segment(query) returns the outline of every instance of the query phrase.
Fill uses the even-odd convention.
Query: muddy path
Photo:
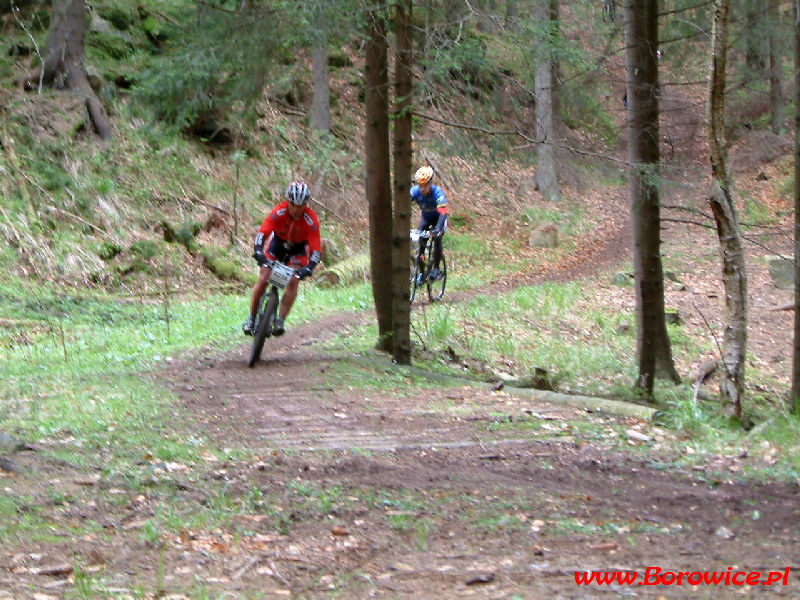
[[[94,524],[94,533],[39,541],[33,547],[0,549],[0,598],[134,597],[205,598],[608,598],[612,597],[669,598],[800,597],[800,505],[797,484],[743,480],[742,471],[769,468],[770,454],[732,451],[684,468],[678,459],[689,443],[647,421],[594,413],[466,384],[422,386],[391,367],[364,369],[364,359],[382,365],[383,356],[353,357],[324,345],[333,333],[346,334],[375,318],[371,313],[337,315],[288,329],[284,337],[268,340],[263,359],[253,370],[246,367],[247,341],[226,354],[207,353],[172,363],[154,377],[180,402],[175,413],[189,417],[180,427],[224,454],[225,459],[206,453],[208,463],[190,468],[165,459],[147,458],[148,480],[131,485],[119,474],[104,476],[37,454],[19,454],[20,476],[12,482],[18,492],[28,490],[33,501],[20,512],[39,510],[68,525]],[[591,286],[617,268],[620,258],[631,255],[628,222],[609,217],[609,225],[560,263],[499,284],[483,293],[501,292],[512,284],[581,279]],[[578,585],[576,575],[587,571],[636,572],[633,583]],[[665,572],[684,572],[693,582],[709,571],[723,574],[721,585],[678,583]],[[725,574],[759,573],[758,585],[724,583]],[[696,243],[675,230],[667,244]],[[774,320],[766,320],[765,330],[774,331]]]
[[[232,486],[241,490],[254,485],[269,489],[306,485],[316,490],[338,490],[337,504],[330,512],[291,508],[298,498],[283,494],[284,508],[294,519],[287,532],[276,534],[273,522],[264,523],[264,535],[270,536],[269,551],[241,548],[242,560],[258,565],[236,579],[233,593],[245,597],[254,584],[296,597],[391,598],[587,598],[623,596],[658,598],[763,596],[797,597],[800,587],[794,568],[800,568],[798,485],[744,482],[736,475],[744,469],[763,466],[764,457],[738,454],[710,457],[706,464],[684,469],[672,467],[676,456],[658,443],[672,436],[649,423],[552,405],[500,391],[469,387],[436,387],[409,395],[393,370],[387,368],[382,392],[349,388],[345,381],[365,375],[358,362],[344,354],[316,349],[330,334],[362,326],[372,315],[342,315],[290,329],[284,337],[266,342],[265,359],[252,370],[245,367],[246,344],[236,351],[172,369],[168,380],[203,430],[222,447],[242,447],[264,458],[256,465],[237,465],[225,472]],[[570,280],[608,273],[630,252],[630,228],[624,219],[562,263],[517,279],[514,283]],[[781,584],[741,586],[669,585],[669,576],[660,585],[640,586],[647,568],[676,572],[738,572],[781,573]],[[637,571],[641,577],[634,585],[579,586],[574,574],[588,570]],[[515,420],[530,427],[502,427]],[[581,422],[595,427],[587,436]],[[620,438],[631,450],[619,451]],[[221,577],[238,574],[232,566]]]
[[[685,469],[666,467],[675,457],[658,451],[658,440],[670,436],[651,424],[549,405],[498,391],[468,387],[431,390],[423,396],[348,390],[333,373],[336,363],[350,365],[357,376],[358,364],[343,356],[316,352],[307,340],[314,336],[314,325],[297,329],[271,348],[270,359],[249,370],[244,365],[244,351],[219,358],[173,380],[185,405],[221,447],[241,447],[263,458],[254,465],[233,464],[225,470],[226,482],[241,491],[253,486],[283,490],[292,485],[339,491],[334,508],[324,514],[297,504],[298,498],[284,495],[284,508],[294,519],[287,532],[279,535],[269,520],[259,524],[270,539],[269,549],[239,548],[237,567],[251,560],[262,567],[237,579],[234,593],[244,598],[254,584],[296,597],[393,598],[587,598],[625,596],[652,598],[739,597],[741,586],[577,586],[574,573],[591,570],[636,571],[643,577],[647,568],[678,572],[781,571],[791,567],[786,585],[749,587],[745,595],[797,596],[800,586],[793,567],[800,567],[798,488],[789,484],[741,482],[735,473],[762,458],[737,455],[711,457],[706,464]],[[627,439],[631,452],[622,452],[606,440],[627,436],[630,430],[650,437]],[[575,423],[592,422],[601,433],[583,436]],[[530,429],[502,428],[504,420],[530,423]],[[234,567],[217,575],[230,578]]]

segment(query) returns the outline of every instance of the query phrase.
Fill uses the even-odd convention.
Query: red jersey
[[[302,217],[294,221],[289,217],[288,201],[284,200],[274,208],[262,224],[259,231],[267,240],[272,233],[278,238],[288,242],[292,245],[306,243],[311,254],[312,258],[320,256],[321,250],[321,243],[319,221],[313,210],[306,205]]]

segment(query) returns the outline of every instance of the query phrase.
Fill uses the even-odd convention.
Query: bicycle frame
[[[286,287],[297,274],[295,269],[277,261],[273,260],[267,262],[271,270],[269,280],[269,287],[259,300],[259,309],[256,316],[254,337],[247,365],[252,368],[259,360],[266,339],[272,336],[274,319],[277,317],[280,300],[280,291]]]
[[[440,267],[438,276],[434,279],[430,278],[431,265],[428,259],[429,254],[427,249],[433,247],[426,243],[424,248],[420,245],[415,249],[411,267],[410,292],[410,300],[412,304],[416,296],[417,289],[423,285],[427,286],[429,301],[433,302],[442,299],[446,285],[447,271],[447,264],[443,248],[439,260]],[[420,239],[431,239],[435,237],[430,230],[421,230],[415,229],[410,232],[411,241],[418,243]]]

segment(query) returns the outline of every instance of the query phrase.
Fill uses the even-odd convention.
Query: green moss
[[[132,54],[134,47],[126,40],[120,36],[99,32],[89,32],[86,37],[86,42],[88,46],[103,55],[119,60],[127,57]]]
[[[133,255],[145,260],[148,260],[154,257],[158,252],[158,247],[155,242],[148,240],[141,240],[134,243],[130,248],[130,253]]]
[[[204,261],[205,266],[220,279],[227,280],[245,281],[249,283],[247,276],[241,273],[237,264],[230,258],[230,254],[218,247],[201,247],[200,252]]]
[[[123,31],[130,29],[132,25],[136,22],[137,16],[134,3],[126,2],[117,2],[105,6],[101,5],[97,7],[98,14],[104,19],[111,23],[117,29]]]
[[[100,247],[98,251],[98,256],[104,260],[107,261],[112,259],[122,251],[122,248],[118,245],[112,242],[106,241]]]
[[[352,66],[353,64],[349,57],[341,51],[331,51],[328,56],[328,63],[329,67],[336,69],[337,68],[343,68]]]
[[[157,41],[166,39],[164,27],[159,21],[152,16],[148,16],[143,21],[141,26],[143,30],[151,40]]]

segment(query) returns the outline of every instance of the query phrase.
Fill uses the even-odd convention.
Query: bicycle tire
[[[420,285],[420,256],[418,253],[412,261],[410,283],[410,298],[409,302],[413,303],[418,289]]]
[[[429,301],[433,302],[441,300],[445,292],[447,275],[447,262],[443,251],[440,260],[440,269],[439,274],[435,280],[427,282],[427,286]]]
[[[247,365],[251,368],[259,361],[265,340],[272,335],[272,327],[278,306],[278,294],[277,289],[273,286],[271,290],[263,295],[258,305],[265,307],[257,315],[257,325]]]

